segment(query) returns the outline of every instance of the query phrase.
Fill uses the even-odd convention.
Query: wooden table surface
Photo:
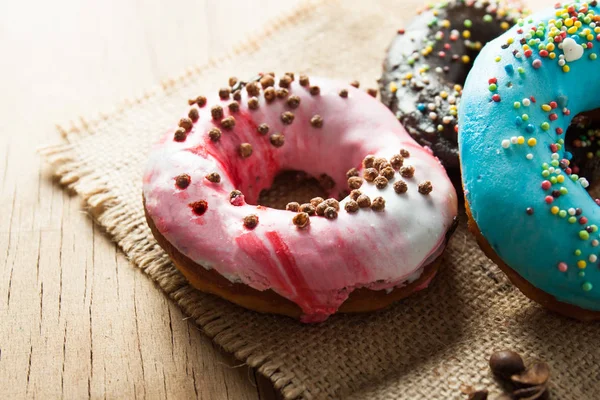
[[[59,0],[36,2],[0,1],[0,398],[148,398],[263,399],[276,397],[270,383],[220,350],[140,271],[131,267],[125,257],[82,210],[82,200],[66,193],[51,178],[51,173],[36,153],[38,146],[61,142],[53,124],[107,110],[123,99],[136,96],[163,80],[183,72],[187,67],[216,56],[277,15],[295,6],[299,0],[189,0],[101,1]]]
[[[130,265],[124,256],[82,209],[82,200],[63,191],[36,153],[38,146],[60,142],[53,123],[108,110],[122,99],[134,97],[162,80],[183,72],[185,68],[217,55],[274,16],[295,6],[301,0],[182,0],[175,2],[164,0],[105,0],[101,1],[59,0],[33,3],[14,1],[0,2],[0,398],[150,398],[269,399],[277,397],[269,382],[216,348],[149,279]]]

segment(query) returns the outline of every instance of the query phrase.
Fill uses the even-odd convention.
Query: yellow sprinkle
[[[559,207],[555,206],[554,205],[551,209],[551,213],[554,214],[558,214],[559,210]]]
[[[403,87],[407,85],[407,81],[405,80],[401,80],[400,84],[402,85],[400,86],[404,86]]]
[[[574,34],[576,33],[578,28],[573,26],[573,27],[570,28],[566,31],[570,34]]]
[[[574,23],[572,19],[566,19],[564,22],[564,24],[568,27],[572,27]]]
[[[413,78],[413,74],[412,73],[408,73],[405,75],[405,79],[408,80],[412,79]]]
[[[507,41],[508,44],[513,44],[514,42],[514,38],[510,37]]]
[[[550,52],[555,50],[555,44],[553,43],[549,43],[546,47],[546,49]]]
[[[543,111],[547,112],[551,111],[552,108],[548,105],[547,104],[543,104],[542,107]]]
[[[577,266],[581,269],[585,269],[587,265],[586,261],[582,260],[580,260],[577,262]]]
[[[596,33],[600,33],[600,27],[596,27],[595,29],[594,27],[594,32]]]
[[[461,58],[461,59],[464,64],[468,64],[470,61],[470,57],[466,55],[463,55]]]
[[[517,143],[522,145],[523,144],[525,143],[525,138],[523,136],[519,136],[517,139]]]
[[[563,183],[565,179],[563,175],[559,175],[558,177],[557,175],[557,182],[559,183]]]
[[[496,62],[500,62],[501,61],[501,57],[499,56],[498,55],[495,59]]]
[[[458,92],[462,91],[462,89],[463,89],[461,85],[456,84],[454,87],[454,90]]]
[[[442,91],[441,93],[440,91],[440,97],[443,97],[441,98],[446,99],[448,97],[448,93],[446,91]]]
[[[501,28],[504,30],[508,30],[510,27],[510,25],[506,22],[502,22],[501,24]]]
[[[471,32],[468,30],[464,30],[466,31],[463,31],[462,35],[464,39],[469,39],[471,36]]]
[[[524,51],[528,50],[530,49],[529,45],[523,45],[522,47]]]
[[[574,25],[577,27],[581,27],[582,26],[582,22],[580,21],[575,21]]]
[[[549,54],[549,58],[551,59],[555,59],[556,57],[556,53],[552,52],[550,53]]]
[[[563,72],[568,73],[570,71],[570,67],[568,65],[564,65],[562,69],[563,69]]]
[[[537,140],[535,138],[532,138],[528,139],[527,143],[530,147],[534,147],[537,143]]]
[[[398,88],[396,83],[395,82],[391,82],[389,86],[389,88],[390,92],[394,93],[396,92]]]
[[[586,37],[586,38],[588,41],[592,41],[594,38],[595,37],[591,34],[588,34]]]
[[[449,28],[451,26],[451,22],[447,19],[442,21],[442,27],[447,28]]]

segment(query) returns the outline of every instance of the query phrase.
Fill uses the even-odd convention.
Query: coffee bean
[[[518,353],[508,350],[504,350],[493,353],[489,361],[489,366],[494,374],[506,378],[508,378],[515,374],[519,374],[525,370],[525,366],[521,357]]]
[[[520,373],[514,374],[511,376],[511,380],[516,386],[526,387],[542,385],[546,384],[549,378],[550,374],[550,369],[547,363],[541,362],[536,362]]]
[[[469,394],[468,399],[469,400],[487,400],[488,396],[488,391],[486,390],[478,390],[480,391],[475,391]]]

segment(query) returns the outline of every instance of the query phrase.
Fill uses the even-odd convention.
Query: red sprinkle
[[[497,78],[490,78],[488,82],[490,85],[493,84],[497,84]]]
[[[582,226],[583,225],[587,224],[588,220],[586,217],[581,217],[579,218],[579,222]]]
[[[554,198],[551,196],[547,196],[545,197],[545,201],[547,204],[551,204],[553,202]]]
[[[549,117],[550,121],[556,121],[558,119],[558,115],[554,113],[550,114]]]
[[[558,105],[555,101],[551,101],[553,102],[549,102],[551,103],[549,104],[552,109],[556,109],[558,106]]]
[[[500,102],[501,100],[501,99],[500,95],[496,94],[495,93],[492,97],[492,100],[495,102]]]
[[[541,186],[543,190],[547,190],[551,188],[551,182],[547,180],[545,180],[543,181]]]
[[[556,128],[556,132],[558,135],[562,135],[564,132],[565,131],[561,128]]]
[[[556,144],[552,144],[551,143],[550,148],[553,153],[556,153],[558,150],[558,148]]]

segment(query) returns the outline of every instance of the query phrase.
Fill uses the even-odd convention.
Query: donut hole
[[[565,144],[566,150],[572,154],[572,157],[570,165],[574,173],[586,178],[591,184],[586,190],[595,198],[600,197],[600,109],[596,109],[588,112],[581,113],[574,117],[565,135]]]
[[[285,210],[287,204],[291,202],[297,202],[300,204],[307,203],[313,198],[318,197],[327,198],[327,191],[324,187],[327,178],[319,180],[303,171],[293,170],[285,170],[275,176],[272,186],[261,191],[257,202],[260,205],[272,208]]]

